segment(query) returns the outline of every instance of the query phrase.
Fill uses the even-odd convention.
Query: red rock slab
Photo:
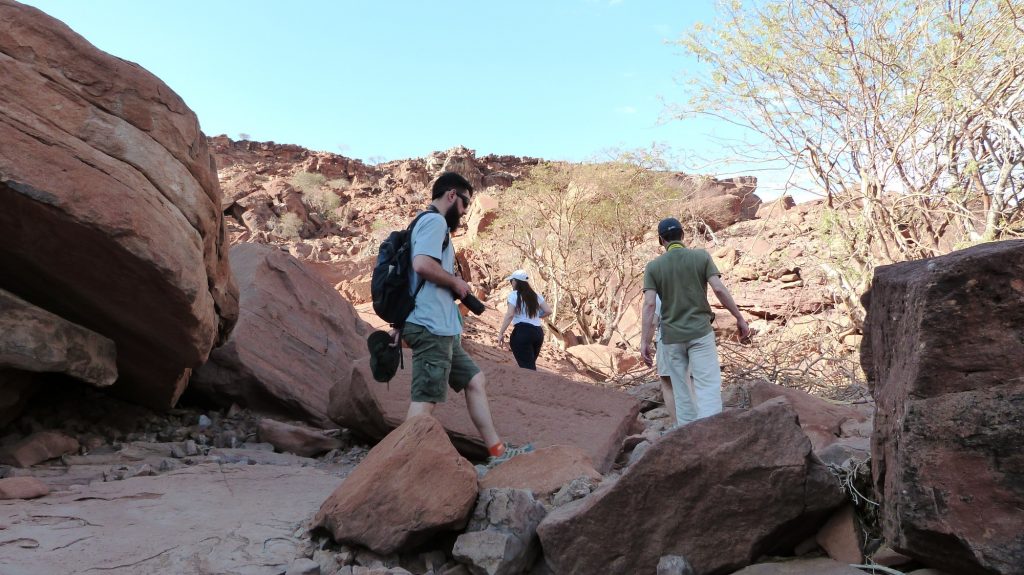
[[[326,528],[337,542],[358,544],[381,554],[407,551],[439,532],[462,529],[467,524],[478,494],[477,474],[471,463],[459,455],[437,420],[427,414],[411,418],[374,447],[323,504],[313,520],[312,526]]]
[[[505,442],[515,444],[532,443],[537,448],[564,445],[579,447],[588,455],[597,471],[606,473],[619,453],[622,442],[639,412],[640,403],[623,392],[575,382],[558,376],[477,359],[487,379],[487,389],[492,416],[499,435]],[[412,350],[404,350],[405,369],[401,369],[389,384],[375,382],[369,372],[368,360],[358,360],[352,377],[338,382],[333,391],[329,416],[338,424],[372,434],[381,421],[391,429],[402,423],[409,407],[412,359]],[[479,434],[468,415],[464,394],[449,391],[447,402],[437,405],[434,415],[444,426],[461,452],[469,457],[484,458],[487,453]],[[370,429],[356,427],[374,421]],[[362,390],[371,393],[373,397],[367,397]]]
[[[858,535],[859,530],[852,505],[846,505],[838,511],[829,519],[816,536],[816,540],[832,559],[846,564],[862,564],[864,558]]]
[[[535,497],[540,498],[550,495],[574,479],[584,476],[599,482],[602,477],[593,467],[587,454],[580,448],[573,446],[552,446],[519,456],[513,458],[490,470],[480,482],[481,489],[494,488],[504,488],[523,489],[531,491]]]
[[[827,441],[822,445],[815,443],[816,451],[826,446],[843,435],[842,430],[844,423],[851,422],[862,423],[870,420],[871,406],[860,407],[835,403],[809,394],[801,390],[771,383],[766,381],[757,381],[747,386],[750,397],[751,406],[755,406],[777,397],[785,397],[798,413],[801,426],[825,436],[832,435],[831,441]]]

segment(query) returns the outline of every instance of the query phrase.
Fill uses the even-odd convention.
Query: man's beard
[[[459,225],[460,225],[461,215],[458,210],[458,206],[454,204],[445,212],[444,217],[451,232],[455,232]]]

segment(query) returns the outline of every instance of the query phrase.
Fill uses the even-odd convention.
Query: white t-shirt
[[[522,311],[515,309],[518,301],[518,292],[513,290],[509,295],[507,299],[508,304],[513,307],[516,311],[512,321],[512,325],[520,323],[526,323],[537,326],[543,325],[539,316],[543,313],[540,307],[545,301],[543,295],[537,294],[538,304],[538,315],[534,317],[529,317],[526,313],[525,309]]]

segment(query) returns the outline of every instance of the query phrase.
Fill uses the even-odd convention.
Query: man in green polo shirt
[[[706,250],[686,248],[682,243],[683,231],[680,222],[674,218],[665,218],[658,225],[659,242],[667,251],[647,264],[644,276],[644,300],[642,314],[641,356],[649,367],[653,362],[651,346],[657,297],[661,299],[661,340],[671,382],[672,397],[664,397],[666,403],[674,402],[677,426],[722,412],[721,375],[712,323],[714,316],[707,298],[707,285],[711,286],[718,300],[736,319],[741,341],[749,337],[749,327],[724,284],[710,255]]]

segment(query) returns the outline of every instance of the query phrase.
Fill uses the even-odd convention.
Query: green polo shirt
[[[662,339],[663,343],[682,343],[702,337],[713,331],[711,323],[715,317],[707,300],[707,283],[710,278],[720,274],[707,250],[686,248],[679,242],[672,242],[665,253],[648,263],[645,269],[643,290],[655,290],[662,302],[661,319]]]

